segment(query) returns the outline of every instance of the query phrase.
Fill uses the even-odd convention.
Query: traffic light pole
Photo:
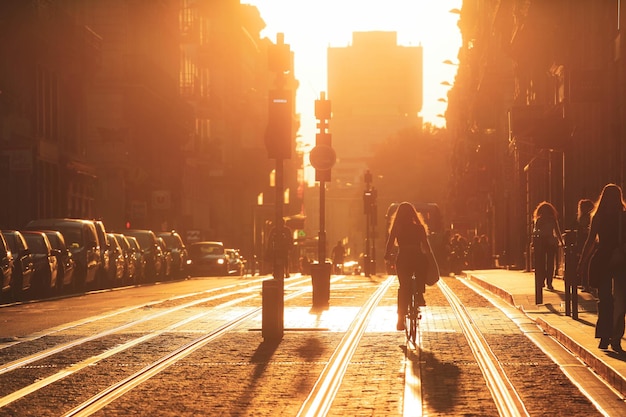
[[[368,169],[365,173],[364,180],[366,186],[363,196],[365,220],[365,250],[363,264],[364,262],[364,275],[369,276],[376,273],[376,261],[375,250],[376,252],[375,240],[376,236],[375,231],[377,207],[376,203],[377,193],[375,189],[371,186],[372,182],[372,175]]]
[[[313,307],[323,309],[329,307],[331,263],[326,262],[325,200],[325,183],[330,180],[331,169],[337,159],[334,151],[331,146],[331,135],[327,132],[328,126],[328,122],[331,116],[331,112],[330,101],[325,99],[325,93],[322,92],[319,100],[315,100],[315,116],[319,120],[318,124],[319,132],[316,136],[316,145],[312,150],[310,154],[310,161],[312,165],[316,170],[316,181],[319,181],[320,193],[318,248],[318,262],[311,265],[311,270],[313,294]]]
[[[277,37],[277,43],[269,49],[268,64],[270,70],[276,72],[276,90],[269,91],[268,114],[268,124],[265,139],[269,159],[275,159],[276,164],[275,173],[275,211],[273,244],[273,279],[263,281],[262,292],[262,334],[265,341],[276,342],[281,340],[284,334],[284,281],[287,258],[284,253],[278,253],[286,250],[282,237],[283,229],[284,159],[290,159],[294,136],[292,135],[293,95],[291,91],[285,88],[286,78],[286,73],[292,71],[292,59],[289,45],[284,44],[283,34],[279,33]]]

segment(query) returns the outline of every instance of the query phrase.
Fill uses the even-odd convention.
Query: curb
[[[535,323],[547,334],[554,338],[567,349],[580,358],[582,362],[589,367],[612,387],[623,396],[626,396],[626,378],[620,374],[613,368],[602,360],[588,349],[569,336],[540,317],[535,318],[526,313],[522,307],[515,304],[514,298],[511,294],[504,290],[475,276],[470,274],[464,276],[480,286],[496,295],[512,306],[523,312],[529,319]]]

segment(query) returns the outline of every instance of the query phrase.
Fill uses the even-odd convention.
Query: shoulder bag
[[[427,238],[428,249],[428,253],[426,254],[427,258],[428,264],[426,275],[426,279],[425,281],[426,285],[431,286],[435,285],[438,281],[440,277],[440,273],[437,262],[434,255],[432,248],[428,239]]]

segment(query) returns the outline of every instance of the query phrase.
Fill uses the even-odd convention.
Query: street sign
[[[311,164],[315,169],[320,170],[330,170],[334,165],[336,161],[336,155],[335,151],[332,147],[325,145],[316,145],[311,151],[309,157]]]

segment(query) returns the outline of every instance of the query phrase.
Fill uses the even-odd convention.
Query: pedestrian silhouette
[[[417,286],[416,290],[418,305],[422,306],[426,305],[424,298],[426,275],[428,267],[428,260],[427,255],[430,250],[427,238],[427,227],[421,216],[415,209],[413,205],[407,202],[403,202],[399,206],[392,219],[384,259],[387,260],[391,259],[394,247],[397,242],[398,250],[396,261],[396,271],[399,283],[397,298],[397,330],[404,330],[405,326],[404,321],[410,299],[412,287],[412,276],[415,275]]]
[[[275,227],[271,229],[268,239],[268,256],[273,264],[273,268],[274,278],[278,279],[282,279],[289,276],[289,253],[293,245],[293,238],[291,230],[285,225],[285,221],[281,218],[279,222]]]
[[[343,269],[345,257],[345,248],[343,245],[341,240],[339,240],[336,246],[332,249],[333,266],[336,274],[343,274]]]
[[[623,239],[624,215],[626,207],[623,197],[622,189],[617,184],[606,184],[603,189],[592,213],[589,234],[585,242],[578,267],[579,272],[588,269],[589,277],[589,285],[598,290],[598,315],[595,331],[595,337],[600,339],[599,349],[607,349],[609,345],[618,353],[622,353],[621,340],[624,334],[626,307],[626,269],[623,263],[619,264],[611,260],[614,253],[622,249],[620,243]]]
[[[548,289],[553,290],[553,280],[556,270],[556,263],[558,248],[559,245],[564,246],[563,238],[559,227],[557,210],[550,202],[542,201],[535,209],[533,215],[533,222],[532,241],[534,258],[535,276],[535,300],[537,304],[543,304],[543,287],[547,286]]]

